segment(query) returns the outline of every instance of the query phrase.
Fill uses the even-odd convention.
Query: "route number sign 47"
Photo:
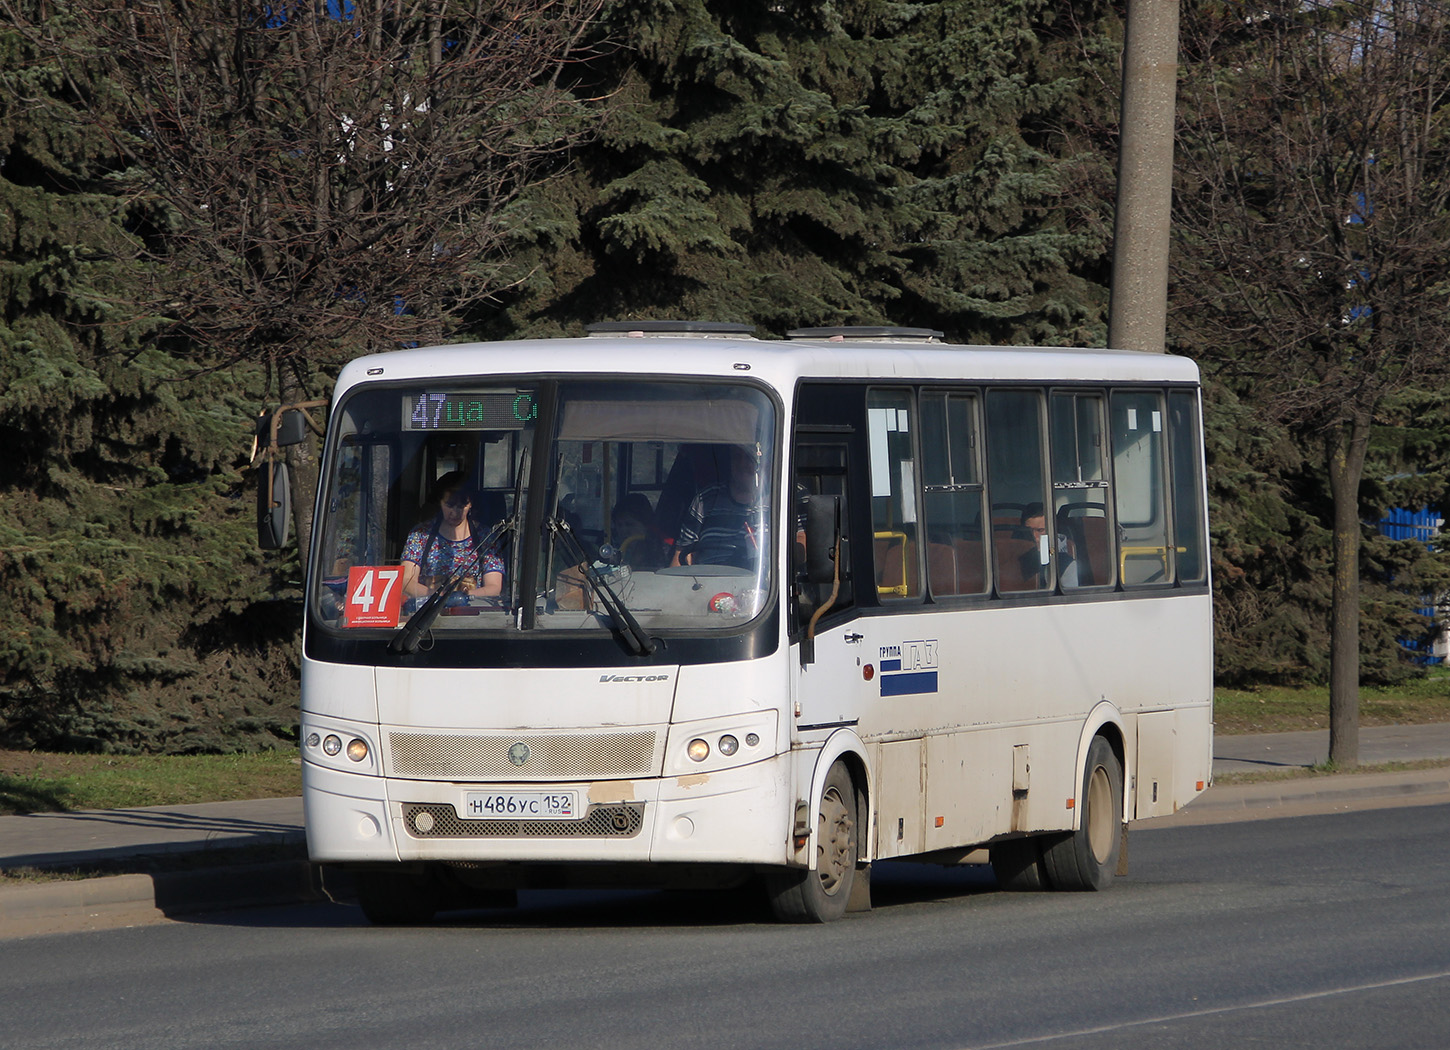
[[[402,568],[396,565],[383,567],[371,566],[355,566],[350,568],[346,596],[345,618],[348,628],[367,627],[398,627],[402,599]]]

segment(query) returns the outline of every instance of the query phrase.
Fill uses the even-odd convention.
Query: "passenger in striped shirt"
[[[708,486],[699,493],[689,506],[681,523],[672,564],[705,564],[728,565],[754,570],[758,564],[760,551],[768,547],[764,533],[765,516],[761,509],[758,461],[754,450],[746,446],[732,446],[730,450],[730,472],[728,480]]]

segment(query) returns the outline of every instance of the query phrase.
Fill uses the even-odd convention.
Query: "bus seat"
[[[1106,585],[1112,583],[1112,558],[1107,519],[1103,516],[1082,517],[1078,523],[1082,533],[1078,548],[1080,558],[1084,557],[1090,570],[1085,577],[1080,569],[1080,585]]]
[[[1058,532],[1072,541],[1074,558],[1077,565],[1077,585],[1081,587],[1106,585],[1112,582],[1111,553],[1105,508],[1100,504],[1080,502],[1065,504],[1058,508],[1056,515]]]
[[[932,542],[928,544],[928,577],[933,595],[948,596],[961,593],[954,546],[948,543]]]
[[[980,538],[960,538],[953,541],[959,594],[982,594],[985,590],[985,564],[983,543]]]
[[[1027,509],[1028,504],[1016,503],[994,503],[992,507],[992,514],[991,519],[994,532],[1005,527],[1020,529],[1023,515]]]
[[[1020,536],[1016,527],[1010,528],[999,527],[994,529],[994,543],[997,589],[1001,592],[1018,592],[1038,589],[1036,580],[1027,578],[1022,565],[1024,556],[1035,549],[1036,545],[1031,539]]]
[[[478,490],[473,499],[472,516],[486,529],[490,529],[507,515],[508,496],[505,492],[494,490]]]
[[[873,543],[878,595],[885,597],[903,597],[918,594],[920,587],[914,540],[904,533],[893,531],[876,532]]]

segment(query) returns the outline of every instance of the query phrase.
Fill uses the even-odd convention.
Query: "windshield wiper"
[[[595,567],[596,558],[586,551],[584,544],[564,518],[557,516],[548,519],[547,528],[560,540],[572,559],[577,560],[582,575],[610,615],[617,630],[639,656],[648,656],[655,651],[656,645],[603,576]]]
[[[389,651],[401,654],[412,654],[418,650],[423,636],[441,613],[450,595],[475,569],[479,555],[505,533],[516,528],[516,515],[499,520],[470,550],[467,556],[448,578],[435,589],[426,600],[395,633],[388,644]]]

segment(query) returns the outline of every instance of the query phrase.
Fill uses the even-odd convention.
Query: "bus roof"
[[[338,393],[358,382],[458,378],[495,375],[670,376],[683,378],[752,377],[789,391],[802,378],[900,380],[940,379],[967,382],[1037,381],[1197,383],[1198,367],[1187,358],[1128,350],[957,345],[941,342],[921,330],[907,330],[911,335],[854,334],[898,331],[878,329],[826,329],[783,340],[761,339],[737,332],[607,332],[581,337],[456,344],[400,350],[359,358],[349,363],[338,378]]]

